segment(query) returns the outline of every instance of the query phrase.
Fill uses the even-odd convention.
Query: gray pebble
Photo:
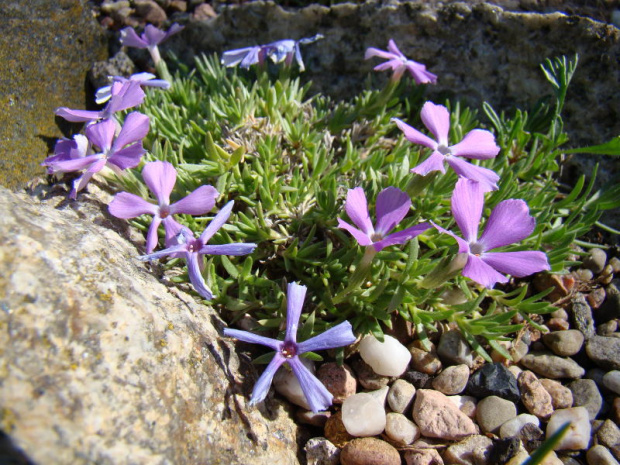
[[[597,445],[587,450],[586,457],[588,465],[618,465],[618,461],[616,461],[610,451],[605,447],[601,445]]]
[[[521,361],[522,365],[543,377],[554,379],[565,378],[575,379],[583,377],[585,370],[570,358],[563,358],[547,352],[533,352],[526,355]]]
[[[600,367],[607,370],[620,370],[620,339],[615,337],[594,336],[586,342],[586,352],[589,358]]]
[[[620,370],[613,370],[606,373],[603,377],[602,382],[603,386],[611,391],[616,395],[620,395]]]
[[[599,274],[604,268],[606,264],[607,260],[607,256],[606,252],[602,249],[598,248],[593,248],[583,261],[583,267],[591,270],[595,274]]]
[[[459,331],[453,330],[442,334],[438,345],[437,352],[441,360],[447,365],[455,365],[464,364],[471,368],[473,361],[473,356],[471,348]]]
[[[595,335],[594,322],[592,311],[584,296],[582,294],[578,294],[571,300],[570,315],[573,328],[580,331],[584,335],[586,340]]]
[[[620,444],[620,429],[613,421],[608,419],[604,421],[602,425],[596,433],[599,443],[609,448],[616,447]]]
[[[304,448],[306,453],[307,465],[338,465],[340,462],[340,449],[325,438],[321,437],[316,437],[310,439],[306,444]]]
[[[387,401],[392,411],[399,413],[405,413],[410,410],[416,390],[416,388],[410,383],[402,379],[397,379],[391,386],[387,396]]]
[[[517,415],[516,407],[514,403],[496,396],[490,396],[483,399],[478,403],[476,411],[476,419],[482,431],[486,433],[492,433],[497,434],[501,426],[506,422],[516,417]]]
[[[566,330],[564,331],[554,331],[543,335],[543,342],[553,353],[559,356],[571,356],[577,354],[580,350],[584,341],[584,336],[579,330]]]
[[[588,411],[590,420],[594,420],[601,410],[602,404],[602,397],[596,384],[593,380],[587,379],[580,379],[569,383],[567,387],[570,389],[573,394],[573,407],[585,407]]]
[[[469,379],[470,370],[467,365],[461,364],[463,365],[450,366],[443,370],[433,381],[433,388],[447,395],[453,395],[460,394],[465,388]]]
[[[597,330],[597,335],[602,336],[610,336],[614,334],[618,329],[618,324],[617,320],[610,320],[605,323],[599,324],[598,323]]]

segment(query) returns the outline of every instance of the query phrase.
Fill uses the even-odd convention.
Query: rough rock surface
[[[258,409],[245,406],[256,374],[247,356],[237,357],[234,344],[218,335],[222,323],[212,309],[179,290],[165,287],[136,257],[140,252],[114,230],[121,224],[111,223],[103,203],[85,201],[96,188],[93,184],[79,202],[68,203],[63,196],[53,196],[44,202],[0,188],[0,379],[0,427],[36,464],[119,464],[131,457],[133,463],[168,464],[224,463],[237,464],[297,463],[297,427],[281,404],[269,401]]]
[[[107,58],[107,39],[103,30],[93,19],[92,12],[86,0],[30,0],[26,2],[14,1],[0,2],[0,61],[3,65],[0,69],[0,108],[0,185],[13,188],[24,184],[35,175],[45,173],[40,163],[58,138],[62,136],[54,114],[54,108],[61,106],[82,109],[87,106],[85,87],[87,74],[93,62]],[[70,127],[62,121],[61,127],[66,131]]]

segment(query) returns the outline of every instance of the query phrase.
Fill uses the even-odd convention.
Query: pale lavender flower
[[[216,189],[209,185],[200,186],[190,194],[177,202],[170,204],[170,195],[176,182],[177,172],[173,165],[167,162],[159,161],[146,163],[142,171],[142,176],[147,186],[157,199],[158,204],[154,204],[136,195],[126,192],[121,192],[117,194],[108,207],[111,214],[119,218],[128,219],[137,217],[146,214],[152,215],[153,219],[147,234],[146,247],[146,252],[151,253],[156,247],[158,240],[157,231],[162,222],[166,231],[165,243],[168,248],[173,244],[173,239],[181,232],[182,226],[172,216],[180,213],[194,215],[201,215],[206,213],[214,207],[218,193]]]
[[[111,96],[108,103],[103,110],[99,111],[81,110],[75,110],[64,107],[60,107],[55,110],[55,114],[71,122],[84,122],[91,124],[97,121],[102,120],[112,119],[115,113],[124,110],[140,105],[146,96],[140,86],[140,82],[129,80],[125,82],[114,82],[111,87]]]
[[[306,69],[300,51],[300,45],[304,45],[309,44],[323,38],[322,34],[318,34],[312,37],[297,40],[287,39],[274,42],[265,45],[248,47],[227,51],[223,53],[221,63],[228,67],[239,66],[245,69],[249,68],[252,64],[258,64],[262,65],[268,56],[274,63],[279,63],[284,62],[287,66],[291,65],[294,58],[302,72]]]
[[[74,181],[73,188],[70,194],[70,198],[76,198],[77,192],[83,189],[94,174],[101,171],[106,165],[118,173],[122,170],[134,167],[138,165],[142,156],[145,152],[141,141],[149,131],[149,117],[138,112],[128,114],[120,131],[116,137],[117,125],[116,121],[108,119],[86,127],[86,136],[93,146],[99,147],[101,152],[73,159],[55,160],[47,163],[49,173],[61,173],[86,170],[79,178]]]
[[[55,145],[54,150],[54,155],[47,157],[40,165],[48,167],[48,174],[54,174],[53,169],[49,166],[54,163],[62,161],[73,160],[85,157],[88,153],[90,148],[90,144],[86,136],[78,134],[71,139],[59,139]]]
[[[436,138],[434,140],[398,119],[393,117],[393,120],[409,141],[433,149],[431,156],[410,171],[423,176],[433,171],[445,172],[444,162],[451,166],[458,175],[481,183],[485,192],[497,189],[498,175],[492,170],[473,165],[465,161],[462,157],[474,159],[488,159],[496,157],[500,150],[495,141],[493,134],[487,130],[475,129],[467,133],[461,142],[449,146],[448,137],[450,126],[450,116],[446,107],[429,102],[425,102],[421,112],[421,118],[424,124]]]
[[[281,365],[288,363],[299,382],[308,404],[313,412],[325,410],[332,404],[333,395],[325,387],[303,364],[299,357],[302,353],[345,346],[353,343],[356,339],[349,322],[345,321],[318,335],[302,342],[297,343],[297,330],[307,287],[293,283],[289,283],[287,291],[287,306],[286,333],[283,341],[258,335],[246,331],[224,328],[224,335],[236,338],[245,342],[264,345],[276,351],[275,355],[262,374],[254,387],[250,403],[251,405],[259,403],[265,399],[274,376]]]
[[[484,189],[479,183],[460,177],[455,187],[451,201],[452,213],[464,238],[460,238],[453,233],[435,225],[440,232],[448,234],[455,238],[459,246],[459,253],[468,254],[467,262],[461,274],[486,287],[491,288],[498,282],[505,283],[508,279],[504,274],[520,277],[550,269],[546,255],[539,251],[491,252],[491,250],[518,242],[529,236],[535,228],[535,219],[529,215],[528,205],[522,200],[511,199],[500,202],[493,210],[486,224],[483,234],[478,239],[478,230],[484,203]]]
[[[199,238],[195,238],[192,232],[188,229],[183,227],[177,237],[177,244],[160,251],[139,257],[143,261],[149,261],[158,259],[168,256],[186,258],[189,278],[195,290],[207,300],[213,299],[213,293],[207,286],[201,272],[204,263],[202,255],[230,255],[237,256],[250,254],[257,245],[253,243],[236,243],[220,245],[206,245],[210,238],[220,229],[230,216],[235,201],[230,201],[222,208],[205,229]]]
[[[411,205],[411,201],[408,195],[395,187],[389,187],[383,190],[378,194],[376,204],[376,226],[373,225],[369,217],[367,199],[361,186],[348,191],[345,207],[346,212],[357,228],[338,218],[339,227],[350,232],[361,246],[373,246],[377,252],[390,245],[402,244],[415,237],[431,227],[430,223],[422,223],[395,233],[389,234],[400,222],[406,215]]]
[[[143,33],[139,36],[132,27],[123,28],[120,32],[121,36],[120,41],[122,45],[142,49],[147,49],[151,55],[153,61],[156,66],[162,60],[159,52],[158,45],[169,38],[171,36],[181,31],[185,27],[175,23],[165,32],[150,24],[146,26]]]
[[[425,65],[409,59],[399,50],[394,41],[390,39],[388,45],[388,51],[384,51],[372,47],[367,49],[365,55],[366,60],[376,56],[388,60],[374,68],[375,71],[382,71],[390,69],[393,71],[392,80],[396,81],[400,80],[405,71],[409,72],[417,84],[437,83],[437,79],[436,75],[427,71]]]
[[[127,78],[120,76],[113,76],[111,85],[100,87],[95,94],[97,104],[102,104],[108,101],[112,95],[112,85],[115,81],[122,84],[129,81],[136,81],[143,87],[156,87],[166,89],[170,89],[170,84],[168,81],[161,79],[157,79],[154,74],[145,72],[134,74]]]

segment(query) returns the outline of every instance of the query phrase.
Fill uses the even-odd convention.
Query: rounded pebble
[[[541,419],[548,419],[554,411],[551,395],[549,393],[540,382],[534,373],[528,370],[523,372],[519,375],[518,382],[519,389],[521,393],[521,400],[523,404],[530,413]]]
[[[594,336],[586,342],[586,352],[589,358],[600,367],[607,370],[620,370],[620,338],[599,336]]]
[[[462,395],[447,396],[447,398],[462,412],[470,418],[474,419],[476,411],[477,403],[478,402],[476,398],[472,396]]]
[[[329,362],[321,365],[317,372],[317,378],[324,384],[327,389],[333,396],[333,403],[338,404],[342,403],[348,396],[355,394],[357,387],[357,381],[350,367],[345,364],[340,365],[334,362]]]
[[[307,465],[338,465],[340,462],[340,450],[326,438],[320,437],[316,437],[310,439],[306,444],[304,448],[306,455]]]
[[[597,445],[587,450],[586,457],[588,465],[618,465],[618,462],[607,448],[601,445]]]
[[[383,376],[400,376],[405,372],[411,359],[411,355],[407,348],[396,339],[388,335],[384,335],[384,342],[380,342],[373,335],[368,335],[359,343],[359,353],[362,358],[373,370],[376,373]]]
[[[555,331],[543,335],[543,341],[548,348],[556,355],[561,356],[571,356],[577,354],[581,348],[585,339],[582,333],[577,330],[564,330],[562,331]]]
[[[460,394],[465,388],[469,379],[470,370],[467,365],[461,364],[463,365],[450,366],[445,369],[434,379],[432,384],[433,388],[447,395],[453,395]]]
[[[444,463],[438,451],[434,449],[428,449],[417,449],[405,450],[404,457],[406,465],[443,465]]]
[[[570,358],[564,358],[545,352],[535,352],[527,354],[521,361],[521,364],[527,368],[533,371],[540,376],[553,379],[568,378],[575,379],[580,378],[585,374],[585,370],[578,364]]]
[[[590,379],[579,379],[581,380],[576,380],[567,385],[573,395],[573,407],[585,407],[589,413],[590,417],[590,420],[594,420],[598,415],[602,407],[603,400],[597,385],[596,382]]]
[[[521,414],[506,422],[500,426],[499,435],[502,439],[518,436],[522,429],[526,424],[533,424],[538,427],[540,424],[538,417],[530,414]]]
[[[384,431],[386,423],[386,414],[383,405],[374,397],[367,393],[358,393],[347,398],[342,405],[342,421],[348,433],[353,436],[359,437],[374,436],[380,434]]]
[[[421,434],[429,438],[438,438],[452,440],[459,440],[463,438],[477,433],[477,428],[473,421],[462,412],[443,394],[439,392],[431,390],[421,389],[416,394],[412,414],[413,419],[420,428]]]
[[[591,270],[595,274],[599,274],[604,268],[606,264],[607,260],[607,256],[606,252],[602,249],[598,248],[592,248],[588,256],[584,258],[582,266],[587,269]]]
[[[557,381],[545,378],[541,378],[540,382],[545,389],[551,396],[552,404],[554,409],[563,409],[573,407],[573,399],[572,392],[568,388]]]
[[[416,390],[412,384],[402,379],[397,379],[391,386],[387,396],[387,402],[393,412],[402,413],[404,414],[410,410]]]
[[[568,421],[570,425],[563,437],[555,447],[554,450],[580,450],[587,449],[591,436],[591,427],[589,415],[587,409],[583,407],[572,407],[574,408],[556,410],[549,420],[546,430],[546,439],[550,437],[563,426]]]
[[[386,420],[385,433],[389,439],[402,446],[411,444],[420,437],[420,430],[413,422],[400,413],[391,412],[386,415]]]
[[[336,446],[340,448],[344,446],[349,441],[354,438],[347,431],[342,421],[342,412],[340,411],[329,417],[326,422],[324,430],[325,437]]]
[[[448,365],[455,365],[464,364],[471,368],[473,362],[473,358],[472,350],[467,342],[459,331],[451,330],[442,334],[437,348],[437,352],[441,360]]]
[[[375,438],[366,438],[355,439],[346,444],[342,450],[340,459],[342,465],[374,465],[378,464],[387,465],[401,465],[401,460],[398,451],[392,446],[386,442]]]
[[[496,396],[490,396],[483,399],[478,403],[476,413],[476,420],[477,420],[482,432],[489,433],[498,433],[501,426],[506,422],[516,417],[517,415],[516,407],[514,403]]]
[[[609,448],[615,447],[616,449],[620,444],[620,429],[613,421],[608,419],[604,421],[602,426],[598,430],[596,433],[597,438],[599,443]]]
[[[605,374],[602,381],[604,386],[615,394],[620,395],[620,371],[616,370],[612,370]]]

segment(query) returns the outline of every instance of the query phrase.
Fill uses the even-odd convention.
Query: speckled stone
[[[394,412],[391,412],[386,415],[386,420],[385,433],[389,439],[398,445],[403,446],[411,444],[420,437],[420,431],[417,425],[402,414]]]
[[[342,412],[338,411],[327,419],[324,430],[324,434],[327,439],[336,446],[341,448],[348,442],[355,438],[348,433],[342,421]]]
[[[422,435],[431,438],[439,438],[451,440],[458,440],[477,433],[477,428],[470,418],[463,413],[444,395],[436,391],[421,389],[416,394],[412,414],[413,419],[420,428]]]
[[[439,372],[442,367],[442,363],[437,354],[434,345],[429,352],[423,348],[419,341],[413,341],[415,342],[407,347],[411,355],[410,367],[415,370],[429,375],[433,375]]]
[[[402,379],[398,379],[391,386],[387,396],[387,401],[392,411],[399,413],[408,413],[411,407],[416,390],[412,384]]]
[[[618,465],[619,462],[615,459],[609,450],[605,447],[601,445],[596,445],[589,449],[586,454],[586,457],[588,465]]]
[[[594,420],[598,415],[602,406],[602,397],[596,384],[593,380],[587,379],[581,379],[570,382],[567,386],[571,391],[573,395],[573,407],[585,407],[590,415],[590,420]]]
[[[306,454],[307,465],[340,465],[340,450],[326,438],[316,437],[309,440],[304,447]]]
[[[445,465],[438,451],[434,449],[409,449],[404,452],[404,457],[406,465]]]
[[[569,310],[572,326],[576,330],[580,331],[584,336],[586,340],[595,335],[594,322],[592,311],[584,296],[581,294],[577,294],[571,301],[571,305]]]
[[[571,356],[577,354],[581,348],[585,339],[582,333],[577,330],[566,330],[564,331],[554,331],[543,335],[543,341],[548,348],[556,355],[561,356]]]
[[[442,334],[439,344],[437,348],[437,353],[443,362],[448,365],[455,365],[464,364],[470,367],[472,366],[474,357],[471,348],[460,332],[456,330],[451,330]]]
[[[482,435],[473,435],[456,444],[450,445],[445,451],[443,455],[444,460],[449,464],[458,465],[476,465],[489,463],[489,455],[493,444],[491,439]]]
[[[586,353],[591,360],[603,369],[612,370],[620,370],[620,338],[612,337],[594,336],[586,342]]]
[[[333,396],[333,403],[338,404],[343,402],[348,396],[355,394],[357,386],[357,381],[350,367],[346,364],[340,365],[334,362],[328,362],[321,365],[317,372],[317,377],[325,386]]]
[[[553,379],[568,378],[574,379],[582,377],[586,371],[578,364],[570,358],[564,358],[545,352],[532,352],[523,357],[520,364],[533,371],[540,376]]]
[[[468,366],[463,364],[463,365],[450,366],[444,369],[433,381],[433,388],[449,396],[452,395],[460,394],[465,388],[469,379],[469,375],[470,371]]]
[[[379,439],[369,437],[363,438],[355,439],[346,444],[342,450],[340,460],[341,465],[374,465],[378,464],[387,465],[401,465],[401,460],[397,449],[386,442]]]
[[[596,433],[596,436],[600,444],[601,444],[609,448],[616,447],[620,446],[620,429],[613,421],[608,419],[603,422],[603,423]]]
[[[521,401],[528,411],[533,415],[544,420],[550,417],[554,410],[551,396],[541,383],[533,372],[529,371],[524,371],[519,375],[518,384],[521,395]]]
[[[390,381],[389,377],[376,374],[370,366],[360,358],[356,358],[351,362],[351,366],[356,374],[358,381],[364,389],[371,390],[375,390],[388,385]]]
[[[540,382],[545,389],[551,396],[552,404],[554,409],[563,409],[573,407],[573,399],[572,392],[568,388],[557,381],[545,378],[541,378]]]

